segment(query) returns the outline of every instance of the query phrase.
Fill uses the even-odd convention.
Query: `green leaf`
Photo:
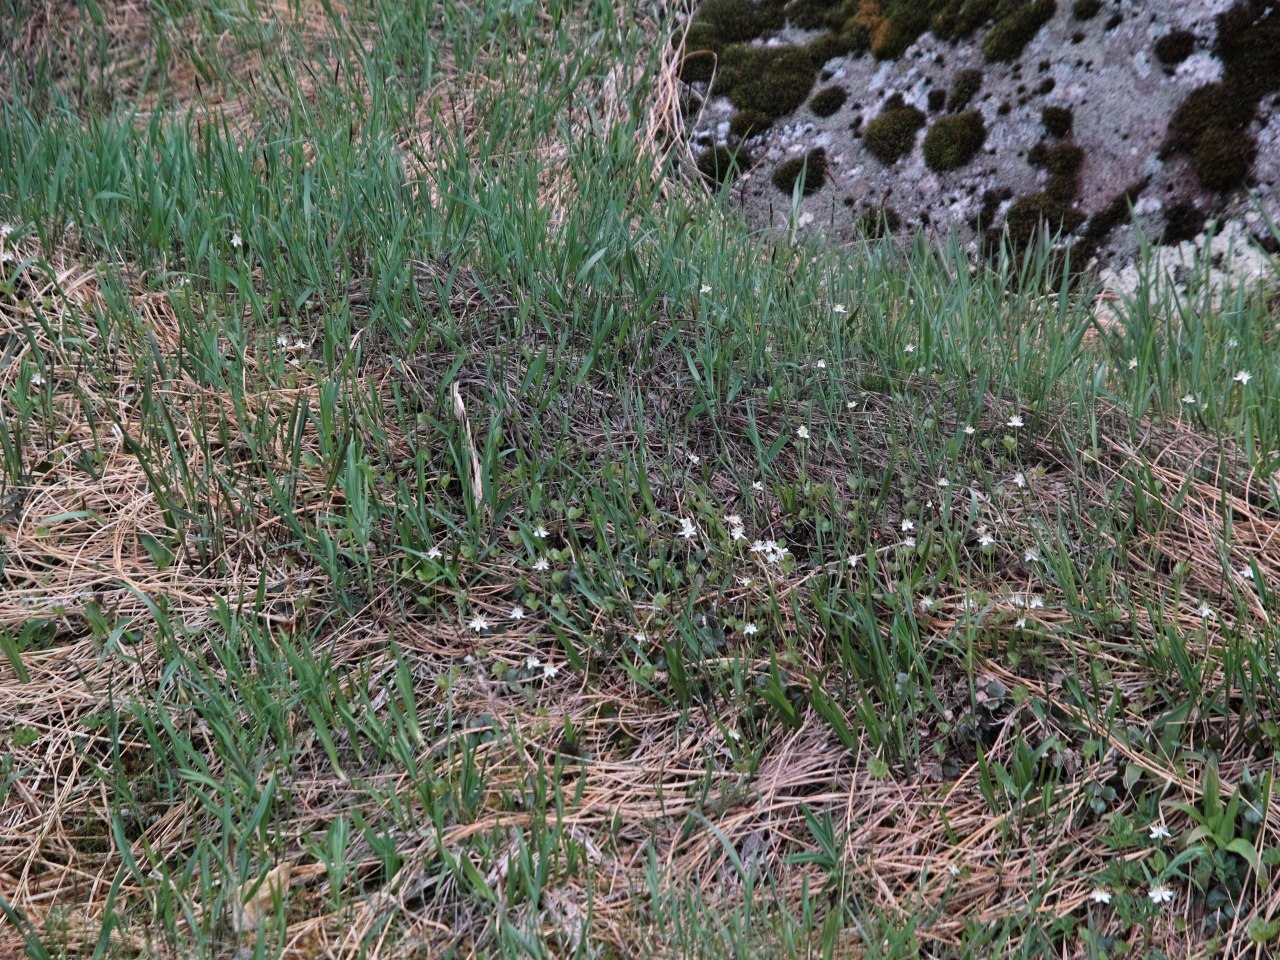
[[[1280,918],[1268,921],[1258,916],[1249,926],[1248,933],[1250,940],[1256,943],[1264,943],[1280,936]]]
[[[1263,869],[1257,849],[1245,839],[1237,837],[1225,846],[1226,850],[1237,855],[1246,860],[1255,872],[1261,874]]]

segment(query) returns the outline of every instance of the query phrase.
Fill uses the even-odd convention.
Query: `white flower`
[[[865,555],[854,554],[847,557],[846,562],[850,569],[856,568],[859,563],[864,557]]]
[[[1024,554],[1024,560],[1029,563],[1032,562],[1036,562],[1040,559],[1035,548],[1027,548]]]
[[[9,224],[0,224],[0,237],[8,238],[13,233],[14,227]]]
[[[752,490],[756,492],[764,492],[764,485],[762,481],[757,480],[751,484]]]
[[[1105,904],[1110,904],[1112,897],[1111,892],[1105,889],[1099,888],[1092,891],[1090,895],[1090,900],[1096,903]]]
[[[1038,595],[1033,595],[1028,598],[1027,607],[1030,609],[1040,609],[1044,607],[1045,602],[1043,597]]]
[[[534,655],[527,658],[525,665],[526,669],[531,670],[537,669],[542,666],[540,659]]]
[[[1239,341],[1233,338],[1227,341],[1226,346],[1229,349],[1233,349],[1239,346]]]
[[[33,373],[30,380],[31,386],[38,387],[43,386],[45,382],[42,376],[38,373]]]
[[[1008,419],[1007,425],[1012,428],[1018,428],[1023,427],[1024,423],[1020,415],[1015,414]]]
[[[1162,885],[1151,886],[1148,895],[1151,901],[1156,904],[1168,903],[1172,901],[1174,893],[1171,889]]]
[[[1245,566],[1240,569],[1240,576],[1246,579],[1253,579],[1254,575],[1252,567]]]
[[[920,610],[923,612],[927,611],[933,607],[936,601],[932,598],[926,597],[919,600],[918,605]]]
[[[14,261],[14,255],[8,251],[0,252],[0,263],[10,263]]]
[[[904,532],[913,530],[915,526],[914,522],[909,519],[903,519],[901,522],[901,530]]]
[[[970,436],[974,434],[977,430],[971,425],[967,423],[963,429],[963,433]]]
[[[277,342],[279,346],[287,349],[289,345],[289,341],[287,337],[283,335],[279,335],[277,338]]]
[[[1013,476],[1013,481],[1016,486],[1020,488],[1025,488],[1027,484],[1026,478],[1024,472],[1019,472]]]
[[[741,735],[739,731],[735,729],[730,729],[726,732],[727,736],[736,742],[740,742],[741,739]]]
[[[242,246],[242,239],[239,233],[235,232],[232,236],[230,242],[234,248],[238,248]]]
[[[741,633],[745,636],[749,636],[758,633],[758,626],[754,623],[745,623],[741,629]]]
[[[559,673],[559,668],[551,664],[548,664],[543,667],[543,675],[544,679],[552,679]]]
[[[744,588],[749,588],[754,582],[754,577],[743,576],[736,579],[739,585]]]
[[[851,401],[846,402],[846,408],[851,411],[857,410],[857,401]]]
[[[1027,626],[1027,622],[1028,622],[1026,617],[1019,617],[1015,622],[1015,627],[1019,629],[1023,629]]]
[[[833,313],[840,314],[847,314],[847,308],[843,304],[837,303],[832,308]]]
[[[730,534],[733,541],[738,542],[745,541],[747,538],[744,527],[740,526],[735,526],[731,528]]]
[[[796,428],[796,435],[800,440],[808,439],[810,435],[807,427],[802,425]]]
[[[1194,404],[1196,401],[1194,394],[1189,393],[1184,395],[1181,399],[1182,403],[1187,404]]]
[[[437,546],[433,546],[428,550],[426,555],[428,559],[435,560],[440,559],[442,555],[441,549]]]
[[[937,486],[941,488],[946,488],[950,486],[950,481],[946,478],[939,478],[937,481]]]
[[[1138,362],[1137,358],[1131,358],[1128,363],[1128,367],[1131,371],[1138,367]]]
[[[979,537],[978,541],[979,547],[986,548],[992,546],[995,542],[995,538],[986,532]]]
[[[638,632],[633,635],[633,639],[638,643],[642,644],[647,642],[647,635],[643,632]]]
[[[914,352],[916,348],[914,344],[908,343],[903,347],[904,352],[909,354]]]
[[[1247,371],[1242,369],[1235,374],[1233,380],[1243,385],[1247,385],[1252,378],[1252,374]]]
[[[696,465],[700,464],[700,456],[694,453],[690,452],[688,455],[688,459],[691,464]]]
[[[539,524],[533,531],[533,537],[540,539],[545,539],[548,535],[548,531],[544,525]]]
[[[479,633],[489,628],[489,622],[482,616],[475,616],[468,624],[469,629],[475,632]]]
[[[541,572],[549,569],[549,561],[544,557],[538,559],[533,565],[533,570]]]
[[[948,866],[948,871],[951,877],[957,877],[960,875],[961,871],[959,867],[953,864]]]
[[[728,526],[743,526],[743,521],[740,515],[736,514],[728,514],[723,517],[723,522]]]
[[[815,369],[826,369],[826,365],[825,360],[819,359],[815,364]]]
[[[517,621],[525,619],[526,614],[522,606],[516,605],[511,610],[509,614],[509,618]]]
[[[1167,839],[1171,836],[1170,832],[1164,824],[1156,824],[1151,826],[1149,833],[1149,837],[1153,840]]]
[[[304,340],[300,339],[296,339],[293,344],[293,349],[298,350],[305,349],[307,345]]]
[[[916,537],[905,537],[901,543],[901,546],[908,548],[914,548],[916,545]]]
[[[680,518],[681,530],[679,536],[687,540],[691,540],[697,537],[697,531],[692,521],[688,518]]]
[[[707,284],[702,284],[700,287],[700,294],[706,294],[712,292],[712,287]]]
[[[1201,604],[1198,611],[1199,614],[1202,619],[1209,620],[1214,619],[1216,615],[1212,608],[1206,602]]]

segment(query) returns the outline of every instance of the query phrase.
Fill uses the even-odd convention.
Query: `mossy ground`
[[[926,133],[923,144],[923,151],[926,164],[935,171],[949,171],[967,164],[981,150],[986,138],[986,129],[981,113],[977,111],[968,111],[963,113],[948,115],[937,120]]]
[[[819,148],[808,152],[805,156],[795,158],[785,161],[778,166],[772,175],[772,183],[779,191],[788,196],[792,196],[797,183],[803,179],[801,187],[802,196],[810,196],[823,188],[827,173],[827,157],[824,149]]]
[[[900,97],[890,99],[879,115],[867,124],[863,134],[863,144],[878,160],[887,165],[894,164],[914,147],[917,133],[926,121],[925,114],[916,108],[906,105]]]

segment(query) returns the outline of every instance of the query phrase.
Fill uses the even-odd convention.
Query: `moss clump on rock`
[[[806,30],[816,30],[825,28],[832,13],[841,6],[839,0],[791,0],[784,8],[785,19],[795,27]]]
[[[1241,185],[1245,182],[1256,157],[1257,145],[1254,138],[1238,130],[1213,126],[1207,129],[1202,136],[1194,154],[1197,174],[1203,186],[1213,191],[1225,191]]]
[[[785,22],[784,4],[779,0],[703,0],[698,10],[696,22],[707,25],[722,44],[744,43],[781,29]]]
[[[816,65],[820,66],[835,58],[862,52],[866,49],[865,45],[859,47],[855,39],[848,34],[828,31],[811,42],[807,48],[811,59]]]
[[[1216,18],[1218,32],[1213,51],[1224,67],[1223,81],[1241,96],[1255,104],[1266,94],[1280,89],[1280,7],[1270,0],[1244,0]]]
[[[981,88],[984,77],[983,71],[976,69],[964,69],[959,71],[953,76],[952,83],[947,102],[947,108],[949,112],[958,113],[966,108]]]
[[[871,49],[874,56],[880,60],[896,59],[902,56],[915,40],[929,29],[930,15],[928,4],[917,0],[907,0],[892,6],[885,24],[872,36]]]
[[[1079,171],[1084,159],[1083,151],[1073,144],[1060,144],[1052,147],[1041,140],[1028,154],[1028,162],[1047,171],[1048,177],[1045,187],[1041,192],[1024,196],[1016,200],[1006,215],[1005,224],[1009,239],[1016,249],[1024,249],[1037,239],[1042,222],[1052,230],[1061,230],[1064,234],[1073,232],[1084,222],[1085,216],[1074,203],[1079,189]]]
[[[1162,245],[1173,245],[1192,240],[1201,232],[1206,221],[1206,215],[1191,202],[1183,202],[1175,205],[1167,211],[1165,219],[1165,229],[1160,241]]]
[[[1081,21],[1086,21],[1090,20],[1098,14],[1102,7],[1102,0],[1076,0],[1072,9],[1072,14],[1075,19]]]
[[[838,86],[831,86],[819,91],[815,94],[810,102],[810,108],[815,115],[825,118],[829,117],[838,111],[848,99],[848,92],[845,88]]]
[[[742,149],[734,150],[722,146],[718,146],[702,152],[697,159],[696,164],[698,171],[711,182],[718,186],[736,179],[752,162],[750,155]]]
[[[738,109],[758,111],[772,120],[792,112],[807,100],[816,78],[818,66],[806,48],[792,46],[774,47],[753,47],[737,45],[726,49],[721,60],[721,73],[718,92],[724,93]]]
[[[1019,5],[996,22],[984,39],[982,47],[984,58],[989,62],[1013,62],[1021,56],[1022,51],[1040,29],[1056,12],[1056,0],[1033,0],[1033,2]]]
[[[917,132],[926,122],[925,114],[918,109],[906,105],[900,96],[895,95],[888,101],[880,114],[867,124],[863,136],[863,141],[868,150],[885,165],[891,165],[913,148]]]
[[[777,167],[772,175],[772,182],[777,189],[787,196],[792,196],[797,183],[803,176],[802,195],[809,196],[821,189],[824,184],[827,170],[826,151],[819,148],[810,151],[803,157],[798,157],[784,162]]]
[[[940,40],[953,41],[964,39],[989,20],[996,11],[997,0],[950,0],[934,14],[930,24],[930,29]]]
[[[953,170],[966,164],[977,154],[985,142],[986,130],[981,114],[975,110],[947,116],[936,121],[924,136],[923,152],[926,163],[932,170],[939,172]]]
[[[1073,112],[1068,108],[1053,106],[1045,106],[1042,111],[1041,116],[1042,124],[1050,135],[1061,138],[1066,136],[1071,132],[1073,125]]]
[[[1167,131],[1165,146],[1166,152],[1181,151],[1191,152],[1197,148],[1205,131],[1214,126],[1227,129],[1240,130],[1248,126],[1254,116],[1254,103],[1223,82],[1202,86],[1192,91],[1175,111]]]
[[[1156,43],[1154,49],[1158,60],[1167,67],[1173,67],[1185,60],[1194,50],[1196,42],[1196,35],[1186,30],[1175,30],[1161,37]]]
[[[730,120],[730,132],[735,136],[742,139],[762,133],[770,127],[772,122],[771,118],[759,110],[738,110]]]

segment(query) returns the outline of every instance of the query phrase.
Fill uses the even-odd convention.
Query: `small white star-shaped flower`
[[[1165,825],[1161,824],[1156,824],[1151,826],[1149,833],[1150,839],[1155,840],[1166,839],[1172,835]]]
[[[909,354],[914,352],[916,348],[914,344],[908,342],[903,349],[905,353]]]
[[[983,533],[978,539],[978,543],[980,547],[985,548],[992,546],[995,542],[994,537],[987,533]]]
[[[712,287],[707,284],[702,284],[700,287],[700,294],[706,294],[712,292]]]
[[[442,550],[437,546],[432,546],[426,553],[427,559],[436,560],[442,558]]]
[[[934,606],[936,601],[928,597],[924,597],[917,604],[922,612],[926,612]]]
[[[1024,560],[1029,563],[1032,562],[1036,562],[1040,560],[1038,553],[1035,548],[1027,548],[1024,554]]]
[[[736,514],[728,514],[723,517],[724,523],[728,526],[743,526],[743,521],[740,515]]]
[[[1020,415],[1015,414],[1008,419],[1007,425],[1012,428],[1019,428],[1025,425]]]
[[[482,616],[475,616],[468,624],[469,629],[475,632],[479,633],[489,628],[489,622]]]
[[[796,428],[796,436],[800,439],[808,439],[810,435],[807,427],[802,425]]]
[[[1181,402],[1185,404],[1194,404],[1196,401],[1195,395],[1188,393],[1181,398]]]
[[[826,369],[826,365],[825,360],[821,359],[815,362],[815,369]]]
[[[235,232],[232,236],[230,242],[234,248],[240,248],[242,245],[242,239],[239,233]]]
[[[901,543],[901,546],[908,548],[914,548],[916,545],[916,537],[905,537]]]
[[[754,577],[744,576],[743,577],[739,577],[737,581],[740,586],[744,588],[749,588],[754,582]]]
[[[35,387],[39,387],[43,386],[45,382],[42,376],[38,373],[33,373],[30,380],[31,385]]]
[[[1026,628],[1028,622],[1026,617],[1019,617],[1015,622],[1015,628],[1022,629]]]
[[[901,530],[904,532],[910,531],[914,529],[915,525],[913,521],[909,519],[903,519],[901,522]]]
[[[1040,609],[1044,607],[1045,602],[1043,597],[1038,595],[1033,595],[1028,598],[1027,607],[1030,609]]]
[[[1158,904],[1168,903],[1172,901],[1175,893],[1169,888],[1162,885],[1151,886],[1148,894],[1149,898],[1153,903]]]
[[[684,539],[689,540],[695,539],[698,533],[691,519],[685,518],[680,518],[681,530],[679,536]]]
[[[1112,897],[1112,893],[1105,889],[1099,888],[1092,891],[1089,898],[1093,902],[1103,904],[1110,904]]]
[[[544,679],[552,679],[559,673],[559,668],[551,664],[546,664],[543,668],[543,675]]]
[[[1138,362],[1137,358],[1131,358],[1128,362],[1128,367],[1131,371],[1138,367]]]
[[[533,531],[533,537],[540,539],[545,539],[548,535],[548,529],[543,525],[539,524]]]
[[[1198,610],[1199,615],[1202,619],[1209,620],[1214,619],[1216,615],[1213,609],[1206,603],[1202,603]]]
[[[847,557],[846,562],[847,566],[851,569],[856,568],[865,555],[861,554],[854,554]]]
[[[757,481],[752,482],[751,486],[753,491],[758,492],[764,492],[764,485],[762,481],[757,480]]]
[[[633,635],[633,639],[637,642],[642,644],[647,642],[647,635],[643,632],[638,632]]]
[[[701,460],[700,456],[694,453],[690,452],[688,455],[688,459],[691,464],[696,465],[700,464]]]
[[[535,670],[542,666],[540,659],[535,656],[531,656],[526,659],[525,666],[527,670]]]
[[[747,623],[742,626],[741,633],[745,636],[749,636],[758,633],[758,626],[754,623]]]
[[[541,572],[549,570],[549,561],[545,558],[539,558],[533,565],[533,570]]]
[[[833,313],[840,314],[847,314],[847,308],[843,304],[837,303],[832,308]]]
[[[1013,481],[1016,486],[1020,488],[1025,488],[1027,485],[1027,481],[1024,473],[1019,472],[1013,477]]]
[[[967,424],[963,429],[963,433],[968,436],[973,435],[977,430],[971,425]]]
[[[937,486],[941,488],[946,488],[950,486],[950,481],[946,478],[939,478],[936,482]]]
[[[516,605],[511,610],[509,614],[510,619],[518,621],[525,619],[526,614],[522,606]]]
[[[1247,371],[1242,369],[1235,374],[1233,380],[1243,385],[1247,385],[1252,378],[1252,374]]]

